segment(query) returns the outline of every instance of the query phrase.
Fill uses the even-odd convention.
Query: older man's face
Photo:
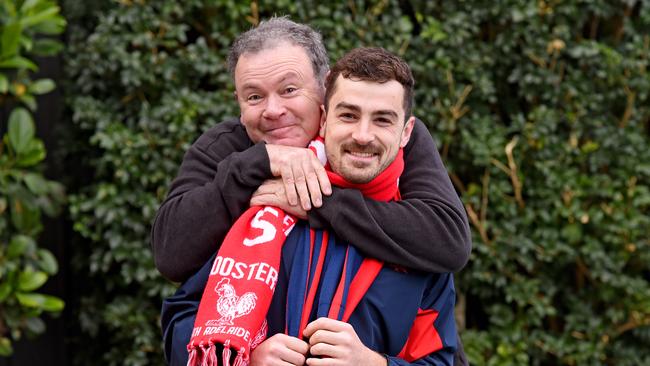
[[[241,121],[244,125],[250,138],[254,142],[264,141],[268,143],[300,147],[305,147],[318,133],[323,93],[316,80],[310,60],[303,48],[286,43],[280,43],[278,46],[255,53],[245,53],[239,58],[235,70],[235,81],[237,97],[241,112]]]
[[[408,143],[415,119],[411,116],[405,125],[404,121],[403,94],[404,90],[401,84],[394,80],[383,83],[345,79],[340,75],[336,82],[336,89],[329,102],[327,115],[323,117],[320,135],[324,137],[326,154],[332,170],[350,182],[359,184],[369,182],[382,172],[395,158],[399,149]]]

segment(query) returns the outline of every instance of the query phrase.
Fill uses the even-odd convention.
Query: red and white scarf
[[[187,347],[189,352],[188,366],[218,366],[217,345],[223,345],[222,357],[222,366],[230,365],[232,351],[237,352],[233,366],[244,366],[249,364],[250,352],[266,338],[267,328],[265,318],[277,283],[282,247],[288,234],[295,225],[296,219],[279,208],[268,206],[255,206],[248,209],[234,224],[226,236],[213,263],[208,280],[201,299],[190,342]],[[397,185],[404,166],[401,148],[394,162],[372,181],[366,184],[352,184],[330,171],[325,156],[322,139],[317,139],[310,144],[310,148],[315,152],[328,171],[331,183],[339,187],[360,189],[365,196],[379,200],[389,200],[398,196]]]

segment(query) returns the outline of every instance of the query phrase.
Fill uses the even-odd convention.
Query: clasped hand
[[[332,189],[326,171],[314,153],[310,149],[268,144],[266,146],[269,157],[271,172],[276,179],[268,180],[257,189],[250,200],[250,205],[270,205],[282,208],[286,211],[304,219],[306,218],[306,212],[313,207],[322,207],[322,195],[331,195]]]
[[[387,360],[381,355],[366,347],[361,341],[351,325],[342,321],[326,318],[320,318],[307,325],[303,333],[308,342],[283,334],[277,334],[265,340],[251,353],[251,366],[270,366],[281,365],[288,366],[292,365],[299,366],[306,364],[310,366],[323,366],[327,365],[342,366],[356,365],[365,366],[387,366]]]

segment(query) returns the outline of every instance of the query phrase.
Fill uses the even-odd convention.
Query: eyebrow
[[[356,112],[360,112],[361,110],[361,108],[357,105],[352,104],[344,102],[339,102],[335,107],[335,109],[348,109]]]
[[[296,72],[290,71],[283,75],[279,81],[279,83],[285,83],[288,81],[293,81],[298,79],[299,80],[300,79],[300,75]],[[246,82],[241,86],[242,92],[249,90],[247,89],[252,89],[254,90],[259,89],[259,82],[255,81],[253,82]]]
[[[375,111],[374,110],[373,115],[378,116],[389,116],[395,118],[395,119],[398,118],[398,114],[395,111],[391,110],[378,110],[380,111]]]
[[[344,102],[339,102],[335,107],[335,109],[347,109],[358,113],[361,112],[361,108],[357,105]],[[397,113],[395,111],[391,110],[378,110],[372,112],[373,117],[374,116],[387,116],[395,118],[395,119],[399,117]]]

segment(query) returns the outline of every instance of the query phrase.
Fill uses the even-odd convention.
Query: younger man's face
[[[410,117],[406,123],[403,104],[404,90],[402,85],[394,80],[383,83],[347,79],[339,75],[335,83],[336,89],[329,101],[327,114],[321,118],[320,136],[324,138],[326,154],[332,170],[350,182],[358,184],[370,182],[392,163],[401,147],[408,143],[414,124],[414,117]]]

